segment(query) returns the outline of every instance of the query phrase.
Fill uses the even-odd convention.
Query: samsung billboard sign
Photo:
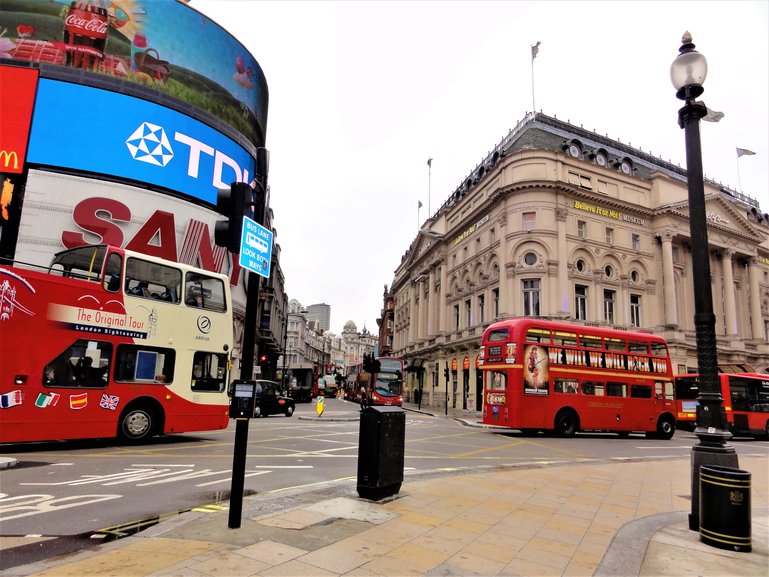
[[[228,187],[234,181],[250,183],[253,179],[255,160],[248,152],[229,138],[205,124],[173,110],[139,99],[112,92],[80,85],[41,78],[38,89],[27,157],[28,162],[42,165],[64,167],[129,179],[160,186],[215,205],[217,189]]]

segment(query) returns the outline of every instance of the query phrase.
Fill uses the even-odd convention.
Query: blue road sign
[[[264,277],[269,278],[270,274],[271,258],[273,242],[273,234],[271,231],[257,223],[251,218],[244,216],[240,248],[239,262],[241,267],[256,273]]]

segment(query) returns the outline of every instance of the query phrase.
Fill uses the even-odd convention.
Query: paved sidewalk
[[[698,533],[688,530],[687,516],[690,508],[690,458],[594,461],[575,464],[525,464],[512,468],[406,475],[400,494],[378,503],[358,498],[354,479],[307,490],[284,491],[244,498],[241,528],[229,530],[227,510],[184,513],[131,537],[56,558],[3,571],[0,576],[214,576],[457,575],[588,576],[765,576],[769,574],[769,474],[766,457],[740,456],[740,468],[752,472],[752,553],[738,553],[700,544]],[[475,415],[451,415],[477,425]]]

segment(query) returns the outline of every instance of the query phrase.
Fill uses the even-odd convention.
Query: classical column
[[[725,309],[726,327],[726,333],[729,337],[738,335],[735,294],[732,259],[735,250],[728,249],[724,251],[722,260],[723,276],[723,288]]]
[[[678,326],[678,307],[676,299],[675,280],[673,261],[672,240],[675,235],[673,231],[666,231],[661,237],[662,244],[663,278],[663,287],[665,319],[665,326]]]
[[[435,304],[437,299],[435,299],[435,269],[431,266],[429,271],[428,292],[427,322],[426,329],[427,329],[426,336],[430,337],[434,335],[434,328],[436,324],[436,308]]]
[[[764,333],[759,284],[759,272],[757,257],[750,258],[749,267],[750,307],[751,313],[751,326],[753,339],[764,339]]]
[[[568,255],[566,235],[568,210],[564,207],[557,207],[555,213],[558,237],[557,241],[558,251],[558,262],[557,289],[558,307],[557,312],[563,316],[570,316],[569,312],[572,292],[568,279]]]
[[[445,261],[448,257],[447,254],[442,265],[440,265],[440,295],[438,300],[439,304],[438,305],[439,309],[438,314],[438,329],[440,333],[444,333],[447,329],[446,322],[446,317],[447,313],[446,309],[447,305],[447,301],[446,297],[448,289],[447,282],[447,265]]]
[[[427,335],[427,325],[429,302],[429,290],[426,292],[425,287],[427,280],[428,279],[424,276],[418,285],[419,295],[419,317],[418,339],[424,339]]]
[[[409,325],[407,346],[413,344],[416,339],[416,332],[418,321],[418,312],[416,300],[416,291],[415,284],[410,279],[408,288],[409,302]]]
[[[504,213],[498,220],[499,228],[499,240],[500,240],[498,257],[499,263],[498,315],[501,319],[511,314],[509,304],[509,300],[507,296],[508,284],[506,272],[506,267],[509,256],[508,253],[508,246],[506,236],[506,228],[507,218]]]

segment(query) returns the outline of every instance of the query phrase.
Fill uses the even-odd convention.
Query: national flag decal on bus
[[[23,395],[21,390],[16,390],[0,395],[0,408],[6,409],[21,404],[23,399]]]
[[[60,397],[60,394],[52,392],[47,394],[45,393],[39,393],[37,397],[35,402],[35,406],[39,408],[44,408],[50,406],[56,406]]]
[[[119,403],[119,397],[114,395],[103,394],[99,404],[101,408],[108,409],[113,411],[116,410]]]
[[[83,393],[76,395],[70,395],[69,399],[70,409],[77,410],[87,407],[88,397],[87,393]]]

